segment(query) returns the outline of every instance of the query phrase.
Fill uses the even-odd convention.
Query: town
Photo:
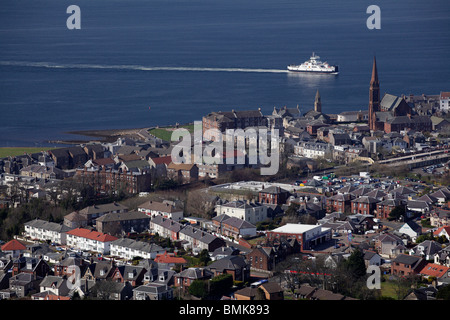
[[[69,146],[0,158],[0,299],[51,300],[328,300],[423,300],[450,299],[450,91],[429,95],[382,95],[375,58],[369,84],[369,101],[366,110],[328,114],[322,113],[322,104],[332,103],[321,97],[319,90],[311,100],[311,106],[274,108],[272,114],[264,115],[261,109],[214,111],[204,116],[201,122],[203,134],[211,129],[219,130],[226,141],[227,130],[265,129],[279,133],[279,171],[272,175],[261,175],[259,170],[268,163],[249,160],[249,140],[234,149],[220,154],[221,161],[204,163],[173,163],[172,151],[178,142],[171,139],[172,131],[181,128],[194,135],[194,124],[123,131],[104,139],[94,139]],[[374,276],[368,271],[370,266],[380,272]],[[199,148],[208,148],[208,141],[203,141]]]

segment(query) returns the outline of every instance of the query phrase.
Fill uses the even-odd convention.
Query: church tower
[[[370,83],[369,96],[369,106],[368,115],[369,127],[371,131],[376,131],[376,112],[380,111],[380,87],[378,77],[376,62],[376,58],[374,56],[372,75]]]
[[[319,90],[317,90],[314,103],[314,110],[317,112],[322,113],[321,104],[321,100],[319,92]]]

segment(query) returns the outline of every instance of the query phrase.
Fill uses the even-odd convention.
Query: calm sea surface
[[[214,110],[249,109],[261,108],[268,115],[275,106],[300,107],[304,112],[312,108],[316,89],[320,91],[324,113],[339,113],[346,110],[367,109],[369,84],[373,58],[376,54],[382,94],[437,94],[441,91],[450,91],[450,2],[446,0],[347,1],[325,0],[311,1],[225,0],[54,0],[40,1],[2,0],[0,6],[0,146],[48,146],[47,140],[76,138],[64,132],[78,130],[143,127],[191,122]],[[292,74],[286,72],[286,65],[306,61],[313,51],[331,64],[339,64],[339,76]],[[366,27],[367,7],[376,3],[381,9],[381,30],[370,30]],[[81,30],[67,30],[67,6],[77,4],[81,10]]]

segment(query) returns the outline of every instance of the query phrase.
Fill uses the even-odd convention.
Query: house
[[[89,265],[85,272],[82,276],[82,280],[93,282],[105,281],[106,280],[111,279],[113,273],[116,267],[113,260],[108,261],[93,261]]]
[[[37,277],[32,274],[26,273],[19,273],[9,278],[9,287],[10,295],[13,294],[20,298],[26,297],[29,294],[35,292],[39,290],[39,284],[42,280],[42,277]]]
[[[373,215],[376,209],[377,202],[381,202],[376,198],[365,195],[364,195],[351,201],[351,212],[355,214],[372,215]]]
[[[155,233],[162,237],[169,238],[173,241],[179,240],[179,233],[184,226],[178,222],[171,219],[165,218],[162,216],[158,215],[151,219],[150,224],[150,230]]]
[[[398,231],[399,233],[408,235],[413,241],[421,234],[422,234],[422,227],[420,226],[415,222],[411,220],[402,225]]]
[[[250,268],[243,257],[239,255],[231,255],[215,261],[206,268],[211,272],[213,277],[218,275],[225,274],[231,274],[233,278],[233,281],[241,281],[246,282],[250,277]]]
[[[265,298],[267,300],[284,300],[284,295],[283,290],[279,284],[275,282],[267,282],[262,284],[258,287],[264,292]]]
[[[254,300],[257,295],[259,288],[255,287],[245,287],[243,288],[238,290],[234,292],[234,300],[243,300],[245,301]]]
[[[430,224],[435,227],[439,228],[445,226],[450,226],[450,210],[446,210],[439,208],[435,208],[431,213],[430,220]],[[449,233],[447,229],[447,234],[450,234],[450,231]]]
[[[133,289],[132,285],[128,282],[123,283],[119,282],[109,281],[98,281],[94,286],[91,290],[92,290],[93,294],[97,299],[104,300],[128,300],[132,299],[133,295]]]
[[[164,200],[163,202],[153,201],[155,200],[151,200],[145,202],[138,206],[138,211],[146,214],[152,217],[159,215],[172,220],[177,221],[183,219],[183,209],[173,201]]]
[[[211,252],[220,247],[227,245],[223,239],[213,235],[200,229],[187,225],[182,228],[179,232],[179,239],[183,241],[184,239],[186,242],[184,245],[185,248],[192,248],[192,250],[200,252],[200,251],[205,249]]]
[[[256,236],[256,226],[244,220],[234,217],[230,217],[224,214],[223,215],[217,216],[213,218],[213,224],[215,225],[217,232],[225,236],[231,237],[235,239],[239,239],[240,237],[251,236]]]
[[[26,246],[22,243],[19,241],[15,239],[9,241],[1,246],[1,251],[5,253],[7,257],[14,258],[19,257],[23,251],[27,250]]]
[[[146,242],[138,241],[133,240],[128,238],[122,238],[111,242],[110,247],[110,251],[111,255],[130,260],[136,257],[140,257],[144,259],[155,259],[157,255],[165,252],[165,249],[155,244]]]
[[[290,195],[290,192],[280,187],[276,186],[271,186],[267,188],[263,188],[258,194],[260,203],[273,204],[278,204],[280,205],[285,204]]]
[[[198,280],[206,280],[211,278],[212,277],[212,273],[208,270],[205,268],[197,268],[192,267],[184,270],[174,275],[174,284],[176,287],[187,288],[191,285],[193,281]]]
[[[26,222],[24,225],[25,231],[25,236],[30,238],[34,240],[44,241],[48,241],[59,244],[64,245],[66,244],[66,232],[72,229],[64,225],[46,221],[37,219]]]
[[[434,255],[434,263],[437,264],[444,265],[448,267],[450,267],[450,245],[442,249]]]
[[[405,206],[402,200],[397,198],[395,199],[387,199],[376,204],[376,215],[375,213],[376,218],[384,220],[389,218],[389,215],[392,210],[397,207],[405,207]]]
[[[215,208],[217,215],[225,214],[231,217],[235,217],[244,220],[253,224],[255,224],[264,220],[267,218],[267,207],[262,204],[258,202],[253,202],[238,200],[234,201],[216,205]]]
[[[79,213],[86,218],[86,223],[89,225],[95,224],[95,220],[100,217],[106,214],[111,213],[122,213],[128,211],[128,207],[116,202],[111,203],[94,205],[86,207],[79,211]],[[72,212],[70,215],[69,213],[70,219],[66,219],[67,216],[64,217],[64,224],[69,227],[74,227],[78,219],[73,219],[77,216]]]
[[[435,241],[427,240],[425,240],[410,250],[410,255],[420,256],[426,260],[433,260],[436,253],[438,253],[442,248],[440,244]]]
[[[297,299],[305,299],[310,300],[313,294],[317,289],[316,287],[313,287],[308,284],[303,284],[298,287],[300,288],[295,289],[294,294],[295,295]]]
[[[172,162],[167,166],[167,178],[172,179],[181,183],[188,183],[193,182],[198,180],[198,168],[196,164],[195,163],[187,164],[176,164]]]
[[[434,236],[438,237],[445,236],[450,242],[450,226],[448,225],[438,228],[435,232],[434,230],[433,234]]]
[[[175,253],[169,253],[165,251],[164,253],[158,254],[157,254],[155,259],[154,260],[158,265],[159,268],[166,269],[171,269],[176,266],[178,265],[182,267],[186,265],[187,265],[187,261],[183,258],[181,257],[177,257]]]
[[[364,253],[364,259],[366,267],[373,265],[380,266],[382,261],[382,260],[381,256],[377,253],[373,251],[365,250]]]
[[[268,246],[266,247],[258,246],[252,249],[252,251],[247,254],[246,258],[249,263],[251,270],[266,272],[271,272],[275,266],[278,259],[278,255],[276,255],[274,248]]]
[[[147,283],[149,284],[142,285],[134,289],[133,290],[133,300],[172,300],[174,296],[173,295],[173,289],[169,286],[164,284],[152,283]]]
[[[405,246],[401,238],[393,234],[387,233],[383,233],[385,234],[380,234],[373,239],[376,251],[383,257],[394,258],[399,254],[405,252],[407,248]]]
[[[331,197],[326,198],[326,209],[327,213],[338,212],[342,213],[349,212],[350,212],[351,208],[352,195],[348,193],[342,194],[343,193],[339,193]]]
[[[432,205],[429,202],[420,200],[407,200],[406,205],[406,209],[411,212],[413,213],[417,213],[422,215],[428,213],[432,209]]]
[[[91,230],[82,228],[77,228],[67,232],[67,246],[72,247],[82,250],[98,252],[104,254],[109,254],[110,250],[110,243],[118,239],[118,238],[113,236],[96,231]]]
[[[443,205],[449,201],[450,199],[450,188],[446,187],[447,188],[442,188],[438,190],[435,192],[431,193],[431,196],[437,198],[438,202],[439,205]]]
[[[131,232],[135,232],[140,233],[145,231],[149,229],[150,217],[144,213],[137,211],[128,211],[121,213],[109,213],[102,216],[96,219],[96,228],[99,232],[103,233],[107,233],[111,235],[117,235],[126,234]]]
[[[50,266],[42,259],[21,256],[13,261],[12,272],[12,277],[20,273],[25,273],[32,274],[35,278],[39,277],[43,278],[48,274],[50,270]]]
[[[442,265],[432,263],[428,263],[423,266],[423,268],[418,271],[419,274],[426,278],[432,277],[435,278],[440,278],[444,276],[448,275],[450,268]]]
[[[418,274],[422,269],[427,262],[422,258],[417,256],[413,256],[404,254],[400,254],[391,262],[391,274],[395,275],[404,276],[408,276]]]
[[[47,275],[39,284],[40,288],[40,292],[41,294],[45,292],[46,293],[65,297],[69,295],[70,290],[67,279],[63,278],[63,277]]]
[[[121,265],[116,267],[111,277],[112,281],[123,283],[129,282],[133,287],[140,286],[143,282],[145,272],[146,274],[146,269],[140,266],[126,265]]]
[[[163,156],[161,157],[150,157],[148,160],[150,167],[152,176],[156,178],[162,177],[166,177],[167,173],[167,167],[172,161],[172,157],[170,156]]]
[[[218,260],[231,255],[238,255],[240,252],[241,251],[231,246],[228,247],[222,247],[218,248],[212,252],[210,256],[212,261]]]

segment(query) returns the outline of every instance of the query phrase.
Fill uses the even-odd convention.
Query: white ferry
[[[291,65],[287,66],[288,71],[299,72],[309,72],[338,74],[338,66],[333,65],[329,65],[327,62],[323,62],[319,60],[320,58],[319,56],[315,55],[314,51],[313,53],[309,60],[300,65]]]

